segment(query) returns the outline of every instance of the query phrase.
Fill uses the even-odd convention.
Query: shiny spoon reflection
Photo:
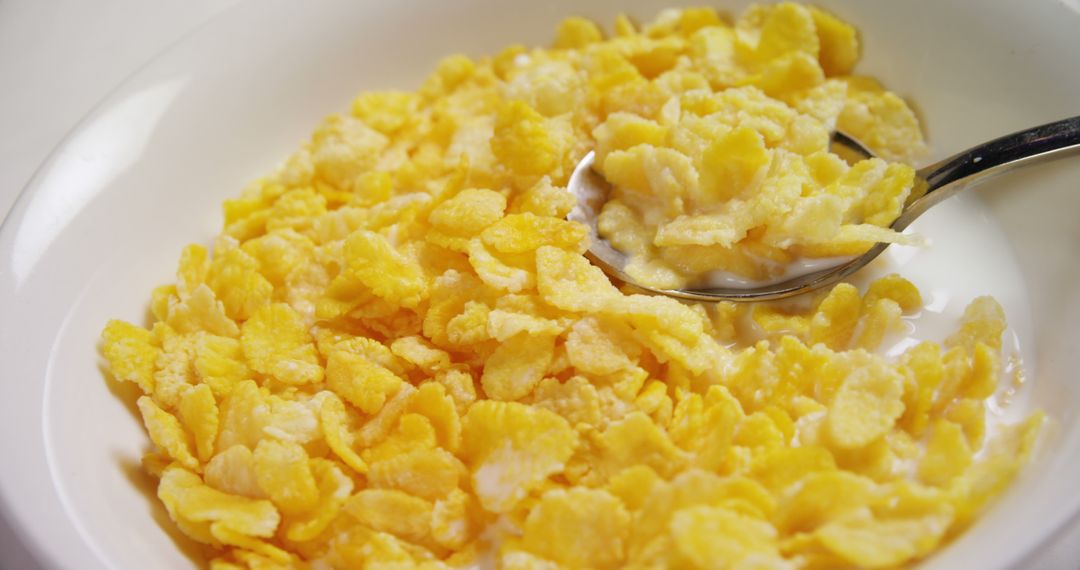
[[[638,283],[624,272],[629,258],[598,235],[597,219],[610,191],[610,185],[594,168],[594,152],[589,152],[578,165],[569,180],[568,189],[576,198],[576,205],[568,219],[586,224],[592,245],[586,254],[592,262],[613,277],[646,291],[687,300],[704,301],[759,301],[785,298],[816,290],[836,283],[853,274],[881,254],[890,244],[879,242],[863,254],[843,263],[766,282],[745,282],[732,286],[677,289],[661,289]],[[901,214],[890,226],[895,231],[902,231],[931,207],[962,190],[1002,173],[1049,158],[1055,158],[1080,150],[1080,115],[1013,133],[974,147],[918,170],[912,195]],[[833,151],[864,158],[875,156],[855,139],[841,132],[834,132],[832,139]]]

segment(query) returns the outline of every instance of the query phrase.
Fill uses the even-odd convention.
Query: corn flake
[[[485,509],[497,512],[506,512],[550,475],[561,470],[572,453],[578,439],[565,420],[553,413],[514,402],[479,401],[473,405],[464,419],[462,455],[471,469],[473,488]]]
[[[142,396],[137,400],[137,404],[152,441],[161,449],[186,468],[193,470],[199,470],[199,462],[192,452],[189,434],[184,431],[179,420],[171,414],[161,409],[150,397]]]
[[[392,372],[356,354],[343,351],[334,351],[327,360],[326,373],[327,385],[344,399],[367,414],[373,414],[379,411],[390,397],[400,390],[403,380]]]
[[[136,383],[145,395],[154,392],[154,370],[158,351],[152,344],[152,335],[149,331],[122,321],[114,320],[109,322],[102,334],[103,342],[103,352],[108,362],[113,376],[119,380]]]
[[[502,344],[490,356],[485,364],[481,382],[485,392],[490,398],[498,400],[518,400],[531,392],[543,377],[554,356],[555,338],[551,336],[532,336],[522,332]]]
[[[181,398],[178,408],[179,415],[181,422],[193,437],[198,458],[202,462],[208,461],[213,454],[213,446],[218,434],[219,412],[213,393],[209,386],[204,383],[187,390]]]
[[[843,382],[830,407],[826,421],[827,430],[831,441],[843,450],[862,447],[889,431],[904,409],[902,398],[902,377],[893,370],[880,366],[875,369],[860,368],[851,373]]]
[[[298,384],[318,382],[323,378],[323,371],[318,363],[316,351],[310,335],[302,323],[298,314],[286,304],[272,304],[259,309],[242,325],[241,340],[244,353],[252,369],[258,372],[269,375],[286,384]]]
[[[618,499],[605,491],[577,488],[566,491],[557,488],[544,494],[525,522],[523,540],[523,546],[530,551],[567,567],[612,568],[619,567],[623,557],[631,519],[625,508]]]
[[[305,513],[315,507],[318,500],[318,491],[307,454],[303,447],[295,443],[266,439],[259,442],[253,453],[253,465],[257,484],[283,513],[290,514]]]

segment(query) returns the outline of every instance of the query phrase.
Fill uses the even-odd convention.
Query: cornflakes
[[[872,79],[852,75],[861,47],[854,27],[817,8],[781,3],[748,8],[733,24],[711,8],[669,9],[641,27],[621,14],[610,38],[592,21],[572,17],[559,26],[551,49],[512,46],[492,58],[447,57],[417,92],[370,92],[355,98],[348,114],[330,116],[278,170],[224,203],[224,229],[212,249],[191,245],[182,251],[175,282],[152,291],[150,328],[110,320],[102,333],[102,352],[114,379],[138,386],[140,412],[152,445],[141,459],[170,518],[183,533],[206,546],[210,568],[460,568],[491,563],[503,568],[888,568],[915,564],[972,524],[1032,455],[1044,416],[991,429],[990,405],[1002,374],[1004,312],[992,298],[976,298],[949,339],[893,344],[924,304],[916,285],[894,274],[859,288],[846,283],[794,303],[698,306],[633,292],[589,263],[587,228],[565,218],[576,204],[566,187],[571,170],[590,150],[615,189],[598,219],[601,235],[632,257],[626,272],[645,283],[675,288],[719,270],[757,279],[801,258],[856,254],[875,242],[908,240],[887,228],[914,191],[910,161],[925,150],[918,121],[906,103]],[[848,162],[828,149],[829,132],[838,127],[869,145],[883,158]]]

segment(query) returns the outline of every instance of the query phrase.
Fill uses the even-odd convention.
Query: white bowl
[[[511,43],[545,44],[561,17],[576,13],[610,23],[618,10],[649,19],[669,2],[648,0],[584,3],[567,0],[521,3],[494,0],[298,3],[267,0],[243,2],[227,10],[123,84],[86,119],[40,170],[0,230],[0,352],[5,368],[0,401],[0,510],[47,568],[190,568],[191,545],[174,532],[137,463],[147,441],[135,414],[102,378],[96,338],[106,319],[116,316],[141,323],[150,288],[170,280],[180,247],[191,241],[209,242],[220,224],[219,204],[294,149],[323,115],[343,108],[362,89],[415,87],[439,57],[454,52],[483,56]],[[991,181],[972,196],[930,214],[931,238],[950,251],[949,267],[922,279],[944,290],[975,275],[1009,273],[984,285],[987,292],[1000,295],[1020,334],[1030,378],[1024,401],[1014,405],[1043,407],[1054,420],[1036,460],[1005,496],[975,527],[924,565],[928,568],[1006,568],[1033,565],[1039,552],[1080,510],[1080,398],[1072,378],[1080,363],[1080,223],[1080,157]],[[938,156],[1017,129],[1080,113],[1080,7],[1075,0],[1045,1],[860,2],[835,0],[819,2],[863,31],[864,59],[859,68],[916,102]],[[1002,230],[1007,240],[983,244],[956,222],[993,233]],[[743,2],[719,6],[736,14]]]

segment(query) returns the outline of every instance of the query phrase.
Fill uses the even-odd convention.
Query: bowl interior
[[[147,442],[124,388],[103,381],[96,338],[108,317],[142,322],[150,288],[169,281],[180,249],[191,241],[209,242],[220,225],[219,203],[271,168],[299,144],[324,114],[345,109],[353,94],[365,89],[416,87],[440,56],[458,52],[480,57],[512,43],[546,44],[561,17],[577,13],[609,24],[620,10],[646,20],[670,3],[661,1],[505,3],[494,0],[368,2],[328,1],[298,6],[283,0],[237,3],[128,81],[92,114],[41,170],[0,233],[0,251],[10,254],[0,272],[0,347],[10,363],[0,410],[0,453],[20,468],[0,471],[0,501],[48,566],[91,568],[186,568],[197,549],[175,534],[137,462]],[[1080,157],[996,179],[930,219],[936,241],[957,245],[953,266],[921,278],[945,289],[967,279],[966,291],[981,284],[969,275],[996,274],[1000,279],[984,279],[987,293],[1001,294],[1021,340],[1030,379],[1018,408],[1041,406],[1054,420],[1036,461],[996,507],[968,533],[925,564],[925,568],[1009,567],[1031,552],[1080,508],[1072,482],[1080,472],[1080,397],[1069,379],[1080,366],[1080,291],[1080,226],[1073,217],[1080,206]],[[1005,133],[1079,113],[1080,80],[1074,56],[1080,52],[1080,13],[1066,2],[983,1],[975,11],[968,1],[875,3],[837,0],[818,2],[861,29],[865,56],[859,68],[915,102],[938,157]],[[1005,239],[984,240],[974,226],[1003,233]],[[717,6],[735,15],[745,3],[732,1]]]

